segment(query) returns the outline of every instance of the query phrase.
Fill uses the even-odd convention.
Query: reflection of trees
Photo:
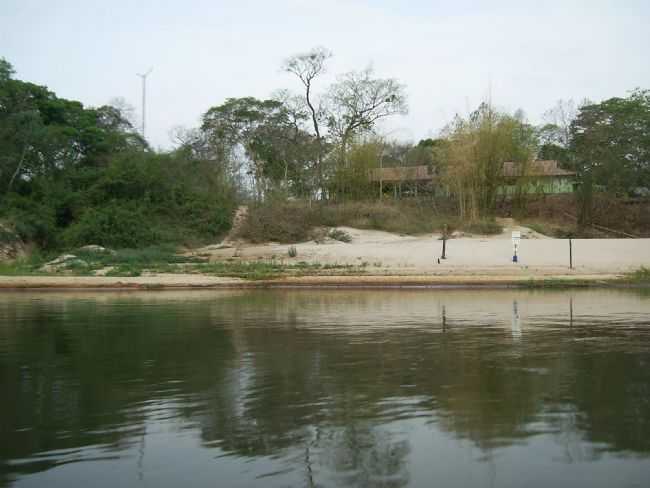
[[[292,468],[304,474],[307,486],[329,476],[340,486],[402,486],[408,483],[406,461],[410,451],[408,436],[386,428],[391,422],[418,417],[460,438],[468,439],[487,452],[493,448],[523,441],[543,428],[564,435],[557,441],[565,449],[567,461],[583,456],[581,444],[585,439],[618,450],[650,453],[648,352],[636,329],[627,336],[609,326],[575,321],[573,328],[526,328],[522,318],[521,334],[512,337],[512,297],[502,299],[503,316],[463,315],[459,295],[449,300],[422,293],[422,310],[409,302],[405,313],[403,296],[379,293],[259,292],[204,299],[188,304],[161,301],[154,306],[145,299],[124,299],[105,305],[93,301],[67,300],[26,304],[0,302],[0,313],[20,325],[0,327],[0,345],[11,354],[0,355],[0,384],[9,402],[0,402],[0,462],[54,450],[101,444],[111,456],[140,443],[152,408],[164,409],[183,424],[200,427],[202,445],[247,457],[262,456],[282,457]],[[46,469],[62,460],[54,456],[16,467],[22,472]],[[600,342],[579,341],[585,336],[601,338]],[[488,298],[491,310],[498,310],[493,297]],[[475,293],[472,307],[482,308]]]
[[[87,445],[102,445],[109,456],[138,442],[149,410],[148,401],[202,391],[218,379],[223,362],[233,353],[225,331],[211,327],[205,307],[185,309],[163,305],[151,310],[137,300],[120,303],[119,307],[103,308],[92,302],[70,300],[57,303],[4,304],[0,313],[15,317],[19,325],[0,328],[0,341],[11,345],[12,356],[0,356],[0,381],[4,397],[13,400],[0,402],[0,459],[26,458],[35,453],[71,449],[71,454],[63,457],[47,456],[12,469],[23,473],[46,469],[60,462],[70,462],[79,458],[74,448]]]
[[[566,432],[561,441],[570,457],[583,450],[580,444],[584,439],[607,443],[611,449],[650,452],[650,412],[648,408],[650,371],[639,364],[648,358],[647,346],[633,347],[620,332],[594,317],[577,322],[573,328],[561,327],[528,329],[522,333],[512,334],[512,299],[507,296],[501,302],[503,317],[488,316],[487,323],[502,327],[478,327],[459,314],[463,320],[455,320],[453,307],[445,306],[444,300],[435,310],[446,310],[446,326],[443,334],[442,315],[432,314],[428,319],[404,329],[401,323],[386,323],[386,310],[393,306],[403,311],[400,297],[393,303],[380,293],[336,293],[259,294],[252,297],[237,297],[220,304],[219,311],[227,324],[232,309],[237,311],[243,324],[255,318],[241,313],[244,299],[255,312],[268,318],[265,328],[238,328],[234,333],[251,351],[264,350],[266,354],[255,357],[253,376],[263,381],[256,386],[261,391],[273,391],[277,408],[263,398],[248,411],[257,421],[266,413],[274,425],[289,428],[291,420],[282,419],[285,404],[295,406],[298,424],[331,421],[344,425],[350,421],[340,416],[350,401],[364,419],[382,415],[381,400],[392,397],[429,398],[404,409],[404,416],[426,407],[439,426],[486,449],[511,444],[540,433],[540,423],[547,423],[547,429]],[[582,334],[603,337],[604,351],[594,351],[592,346],[576,348],[574,339]],[[278,385],[289,385],[299,391],[298,397],[287,396]],[[637,343],[644,330],[635,328],[629,336]],[[613,383],[609,391],[616,397],[604,396],[603,384]],[[621,353],[608,354],[618,341]],[[338,317],[348,322],[349,327],[336,324]],[[563,418],[565,425],[557,424],[556,418]],[[577,421],[565,423],[569,416]]]

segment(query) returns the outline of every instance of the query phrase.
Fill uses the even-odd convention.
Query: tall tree
[[[571,148],[575,166],[580,182],[579,195],[582,201],[580,219],[582,223],[590,223],[591,213],[593,186],[597,185],[607,191],[616,194],[629,194],[639,187],[650,187],[650,90],[636,89],[626,98],[612,98],[597,104],[586,105],[580,108],[578,115],[571,125]]]
[[[295,176],[305,154],[303,149],[311,143],[309,135],[300,128],[298,120],[299,116],[278,100],[260,100],[250,97],[229,99],[223,104],[212,108],[204,114],[202,129],[210,142],[224,159],[231,159],[242,149],[249,162],[249,173],[254,179],[256,193],[260,198],[267,189],[267,183],[276,184],[283,181],[287,187],[291,175]]]
[[[536,149],[536,139],[533,127],[526,123],[522,116],[514,116],[496,111],[490,104],[484,103],[466,119],[456,116],[455,120],[442,131],[448,143],[438,145],[444,153],[444,178],[451,190],[458,200],[460,217],[476,221],[482,214],[493,211],[499,186],[503,181],[502,169],[504,161],[512,161],[519,164],[523,170],[526,163],[531,160]]]
[[[0,65],[0,192],[10,192],[19,181],[26,181],[40,175],[52,175],[72,167],[105,165],[110,156],[117,152],[143,148],[147,145],[135,132],[119,110],[113,107],[86,108],[79,102],[59,98],[45,87],[22,81],[13,78],[13,67],[3,59]]]
[[[393,79],[374,78],[372,68],[368,68],[362,71],[347,73],[340,77],[339,81],[331,86],[327,95],[327,123],[331,134],[338,139],[341,149],[341,159],[345,164],[347,148],[352,139],[356,136],[372,131],[379,120],[397,114],[407,114],[407,106],[406,97],[403,85]]]
[[[578,113],[580,106],[588,104],[587,100],[578,105],[573,99],[566,100],[558,100],[555,105],[544,113],[543,118],[545,123],[538,128],[538,136],[540,145],[538,159],[548,159],[557,160],[563,165],[568,165],[570,157],[569,151],[569,147],[571,140],[571,125]]]
[[[326,66],[326,61],[333,55],[330,51],[323,47],[317,47],[305,53],[297,54],[284,61],[283,68],[285,71],[294,75],[298,78],[303,85],[305,101],[311,117],[313,129],[318,147],[316,170],[319,189],[322,191],[324,186],[323,173],[323,162],[325,151],[324,137],[321,130],[320,120],[322,116],[322,108],[316,104],[313,91],[315,80],[325,72]]]

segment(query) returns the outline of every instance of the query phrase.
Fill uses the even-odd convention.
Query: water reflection
[[[646,291],[527,292],[501,291],[373,291],[282,291],[85,295],[7,294],[0,297],[0,388],[6,401],[0,402],[0,484],[72,484],[82,472],[92,472],[95,483],[133,485],[145,480],[157,485],[174,486],[192,478],[197,486],[214,484],[215,476],[230,486],[429,486],[434,479],[448,486],[521,484],[529,476],[512,469],[512,459],[531,470],[540,465],[588,466],[586,460],[634,476],[648,475],[647,458],[650,451],[650,335],[650,297]],[[586,477],[581,470],[581,478],[595,486],[612,480],[601,476]],[[564,471],[556,469],[538,478],[541,487]]]

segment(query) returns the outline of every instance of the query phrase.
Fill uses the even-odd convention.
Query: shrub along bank
[[[288,202],[280,200],[270,201],[250,207],[247,219],[238,230],[238,236],[251,242],[257,243],[270,242],[292,243],[309,240],[318,236],[316,230],[323,227],[335,227],[342,226],[414,235],[437,232],[459,230],[479,234],[491,234],[500,233],[503,229],[492,219],[488,218],[474,222],[461,222],[454,212],[431,200],[414,200],[380,201],[333,203],[310,203],[299,201]]]

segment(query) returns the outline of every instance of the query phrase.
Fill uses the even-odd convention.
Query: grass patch
[[[650,268],[642,266],[642,267],[635,271],[629,274],[624,278],[626,282],[636,284],[650,284]]]
[[[110,276],[139,276],[145,271],[165,272],[170,273],[183,271],[182,265],[202,262],[200,258],[184,256],[177,254],[175,247],[171,245],[162,245],[158,246],[152,246],[140,249],[121,249],[114,251],[102,251],[79,249],[72,253],[86,263],[90,273],[94,273],[99,270],[108,267],[112,268],[105,275]],[[66,269],[74,273],[82,270],[67,267]]]
[[[57,256],[51,255],[46,257],[38,253],[33,253],[28,257],[9,262],[0,263],[0,275],[9,276],[59,274],[65,274],[79,276],[95,275],[99,270],[111,267],[106,276],[140,276],[145,269],[160,272],[179,272],[179,265],[203,262],[199,258],[178,255],[174,246],[170,245],[162,245],[160,246],[152,246],[140,249],[126,249],[101,251],[85,249],[74,250],[66,254],[73,254],[77,258],[70,260],[59,266],[57,271],[49,273],[41,271],[42,266]]]
[[[47,261],[39,252],[34,252],[29,256],[6,262],[0,262],[0,276],[17,276],[43,274],[37,270]]]
[[[39,269],[54,257],[45,258],[37,254],[27,258],[9,263],[0,263],[0,275],[11,276],[56,274],[76,276],[91,276],[103,269],[109,268],[104,276],[119,277],[140,277],[144,272],[165,273],[194,273],[254,280],[270,279],[285,276],[302,276],[320,274],[330,275],[335,274],[349,275],[363,272],[361,267],[350,265],[308,263],[303,261],[296,263],[272,260],[268,261],[230,261],[208,262],[199,258],[178,255],[172,246],[156,246],[142,249],[123,249],[115,251],[103,251],[80,249],[69,253],[75,255],[77,259],[72,259],[50,274]]]
[[[306,276],[318,274],[355,274],[363,272],[358,267],[351,265],[338,265],[334,264],[322,265],[318,263],[311,263],[301,262],[294,264],[288,264],[276,261],[236,262],[218,261],[220,262],[205,263],[193,265],[189,268],[194,272],[218,276],[242,278],[252,280],[261,280],[277,278],[287,276]]]

